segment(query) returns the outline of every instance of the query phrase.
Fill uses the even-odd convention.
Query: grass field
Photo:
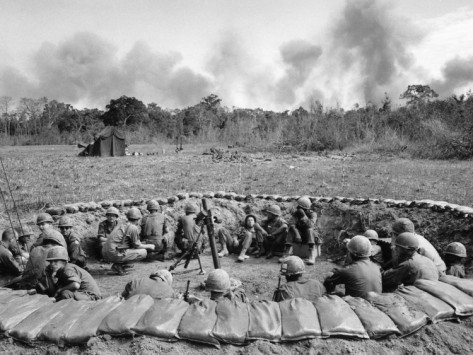
[[[168,197],[180,191],[234,191],[241,194],[260,193],[264,194],[363,197],[405,199],[426,199],[441,200],[470,206],[473,202],[473,164],[469,161],[438,161],[408,160],[395,157],[385,157],[374,155],[362,155],[346,159],[325,157],[314,154],[301,155],[277,154],[262,152],[243,152],[253,158],[253,162],[241,163],[213,163],[210,156],[201,153],[211,145],[185,146],[183,152],[176,154],[173,146],[157,145],[130,146],[130,151],[159,152],[159,155],[129,156],[118,158],[84,158],[76,156],[80,149],[73,146],[2,147],[0,151],[18,206],[25,212],[41,209],[48,203],[55,205],[66,203],[122,199]],[[3,173],[0,178],[5,191]]]

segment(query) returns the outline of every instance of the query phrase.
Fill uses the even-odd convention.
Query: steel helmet
[[[46,260],[48,261],[57,260],[62,260],[67,262],[69,259],[67,250],[63,247],[61,246],[57,246],[53,247],[48,251]]]
[[[231,286],[230,279],[228,274],[225,270],[221,269],[215,269],[210,272],[205,283],[207,291],[220,292],[225,292],[229,290]]]
[[[47,245],[47,241],[53,242],[59,245],[63,246],[67,245],[62,234],[56,230],[52,229],[50,229],[40,234],[43,238],[43,243]]]
[[[150,275],[150,278],[159,278],[166,282],[169,286],[172,286],[173,279],[172,275],[168,270],[164,269],[159,269],[161,270],[158,270],[154,273]]]
[[[64,216],[60,218],[58,225],[58,227],[72,227],[72,224],[70,218],[66,216]]]
[[[286,276],[295,275],[301,274],[305,272],[305,265],[303,261],[300,257],[296,256],[289,256],[283,260],[283,262],[281,266],[281,274]]]
[[[406,232],[399,234],[395,239],[395,245],[408,250],[417,250],[419,247],[419,243],[418,239],[414,233]]]
[[[379,240],[379,237],[376,231],[371,229],[368,230],[367,229],[363,235],[370,240]]]
[[[26,236],[30,236],[34,234],[34,233],[30,227],[26,225],[25,225],[20,228],[20,227],[16,229],[17,232],[20,237]]]
[[[191,202],[189,202],[185,205],[184,210],[187,213],[195,213],[199,212],[199,208],[198,207],[195,203]]]
[[[44,223],[53,223],[53,219],[51,215],[47,213],[41,213],[39,214],[38,214],[36,222],[37,225]]]
[[[453,243],[448,244],[445,251],[445,254],[449,254],[464,258],[467,257],[466,250],[465,246],[461,243],[457,242],[453,242]]]
[[[414,226],[413,222],[410,219],[406,218],[399,218],[394,222],[392,226],[392,230],[398,235],[405,232],[414,233]]]
[[[137,220],[141,218],[142,216],[141,212],[137,208],[133,207],[128,210],[126,215],[128,220]]]
[[[272,215],[281,216],[282,213],[280,207],[277,205],[270,205],[266,210],[266,212],[272,214]]]
[[[155,200],[151,200],[147,202],[147,210],[150,211],[158,211],[160,210],[160,206],[159,203]]]
[[[114,207],[111,207],[107,209],[106,214],[107,215],[116,215],[114,216],[119,217],[119,213],[118,209]]]
[[[356,235],[351,239],[347,245],[347,248],[350,253],[357,257],[367,257],[371,256],[371,252],[372,248],[371,244],[367,237],[360,235]]]
[[[307,197],[302,197],[297,200],[297,205],[302,208],[305,209],[310,209],[311,207],[311,202],[309,198]]]

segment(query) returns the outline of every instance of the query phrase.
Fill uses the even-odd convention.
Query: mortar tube
[[[209,209],[208,208],[206,199],[202,199],[202,206],[206,214],[205,221],[207,232],[209,238],[209,242],[213,261],[214,269],[220,269],[220,261],[218,257],[217,249],[215,240],[213,218],[211,210]]]

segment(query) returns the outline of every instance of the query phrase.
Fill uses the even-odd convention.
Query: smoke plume
[[[446,63],[442,69],[442,79],[433,81],[430,88],[434,89],[440,96],[445,96],[452,95],[456,89],[461,88],[466,85],[473,83],[473,57],[464,58],[456,57]]]

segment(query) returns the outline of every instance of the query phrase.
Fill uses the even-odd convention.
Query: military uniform
[[[13,256],[12,252],[0,241],[0,274],[12,276],[18,276],[23,272],[22,267],[18,263]]]
[[[71,233],[67,236],[64,236],[68,247],[67,248],[69,256],[70,262],[82,268],[86,267],[87,261],[87,256],[81,246],[79,237],[73,233]]]
[[[273,220],[266,219],[262,222],[261,227],[267,232],[267,236],[264,238],[263,243],[264,249],[267,251],[271,250],[279,252],[283,252],[286,241],[288,230],[288,224],[283,218],[279,217]]]
[[[311,279],[307,279],[305,280],[291,281],[281,286],[276,294],[274,301],[279,302],[289,299],[298,298],[302,298],[306,299],[310,301],[314,301],[325,294],[326,290],[322,283],[317,280]]]
[[[372,245],[371,260],[381,266],[384,264],[384,259],[382,250],[381,246],[377,245]]]
[[[30,253],[33,247],[33,242],[29,241],[30,242],[25,242],[17,241],[17,243],[11,243],[9,249],[13,255],[16,260],[21,264],[22,256],[24,256],[23,260],[27,260]]]
[[[342,269],[335,269],[334,274],[325,280],[324,285],[327,289],[328,292],[332,292],[337,284],[345,284],[345,295],[349,295],[355,297],[365,297],[370,292],[382,293],[382,282],[381,273],[378,265],[377,265],[367,258],[363,258],[353,262],[349,265]]]
[[[108,237],[103,249],[103,255],[104,259],[118,264],[136,260],[141,260],[147,257],[147,250],[139,248],[141,244],[139,237],[139,230],[137,226],[131,223],[127,223],[116,228],[112,232]]]
[[[155,299],[174,298],[176,295],[173,289],[167,282],[162,279],[158,277],[150,277],[148,278],[142,278],[133,280],[127,283],[123,292],[122,295],[125,299],[127,299],[137,294],[143,294],[148,295]]]
[[[178,248],[182,251],[186,251],[190,248],[192,243],[196,240],[200,232],[202,227],[195,223],[196,214],[190,214],[183,216],[179,217],[176,233],[175,241]],[[200,238],[199,242],[197,246],[197,250],[201,250],[205,248],[206,241],[203,234]]]
[[[80,287],[77,291],[65,290],[60,293],[57,298],[60,299],[65,299],[72,298],[76,300],[96,300],[101,298],[101,294],[97,284],[90,274],[85,270],[74,264],[67,263],[65,267],[57,271],[56,276],[57,280],[56,284],[57,288],[62,288],[74,282],[80,283]]]
[[[382,273],[383,287],[385,291],[395,290],[399,285],[403,284],[406,286],[413,285],[415,281],[419,279],[438,280],[439,276],[438,270],[433,261],[426,257],[415,252],[412,256],[398,265],[398,266],[386,271]]]
[[[249,229],[245,227],[241,227],[237,232],[235,238],[233,238],[229,230],[223,227],[218,229],[217,233],[217,237],[223,247],[225,245],[229,253],[239,254],[243,249],[246,250],[251,246],[251,244],[258,239],[260,234],[261,233],[257,232],[256,223],[253,228]],[[238,245],[235,245],[234,240],[236,239],[238,241]]]
[[[141,240],[146,243],[155,245],[155,252],[163,252],[172,245],[172,240],[170,240],[168,234],[169,230],[165,215],[160,213],[154,213],[146,216],[142,218],[141,227]]]
[[[446,273],[448,275],[454,276],[460,278],[465,278],[465,270],[464,265],[460,264],[453,264],[448,267]]]
[[[107,219],[99,223],[97,237],[97,241],[98,245],[97,245],[99,254],[102,258],[102,250],[107,238],[118,225],[119,224],[118,220],[117,220],[113,222],[109,222]]]

